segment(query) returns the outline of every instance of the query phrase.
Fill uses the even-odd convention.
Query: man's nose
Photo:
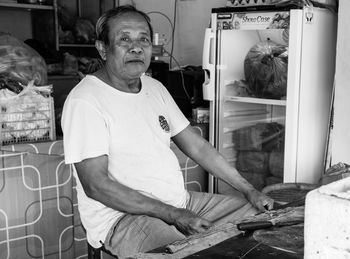
[[[142,53],[143,51],[143,49],[139,41],[138,40],[134,40],[133,42],[132,40],[132,43],[130,47],[130,51],[134,53]]]

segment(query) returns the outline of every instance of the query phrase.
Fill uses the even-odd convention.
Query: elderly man
[[[189,235],[205,231],[212,226],[241,218],[272,207],[274,201],[256,190],[204,139],[195,133],[166,89],[161,83],[144,74],[150,63],[152,52],[152,29],[149,16],[131,6],[121,6],[103,13],[96,26],[97,36],[96,47],[105,65],[92,75],[87,75],[71,92],[65,102],[62,119],[66,163],[73,164],[76,170],[77,187],[79,208],[82,222],[87,232],[88,242],[94,247],[103,246],[118,257],[123,258],[139,252],[144,252],[184,238]],[[207,193],[189,192],[184,188],[184,181],[177,158],[170,148],[171,138],[180,149],[210,173],[223,180],[243,194],[238,196],[227,196]]]

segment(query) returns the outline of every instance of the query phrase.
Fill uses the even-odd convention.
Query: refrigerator
[[[324,172],[326,149],[327,145],[332,103],[335,60],[337,17],[336,12],[327,8],[311,6],[288,6],[278,7],[264,6],[262,7],[247,8],[225,7],[212,9],[210,26],[206,29],[203,50],[203,68],[205,72],[205,79],[203,85],[203,98],[210,102],[210,122],[209,139],[212,145],[250,182],[258,189],[277,183],[317,183]],[[228,193],[232,188],[217,178],[210,176],[209,183],[209,191],[219,193]]]

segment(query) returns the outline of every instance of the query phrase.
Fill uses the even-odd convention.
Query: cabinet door
[[[57,24],[56,9],[55,11],[33,10],[32,10],[31,14],[32,20],[33,34],[33,38],[37,40],[46,44],[49,49],[54,50],[58,50],[58,46],[57,37],[58,31]]]
[[[23,41],[30,39],[34,39],[40,41],[48,47],[54,50],[58,49],[56,37],[57,35],[57,25],[56,0],[49,1],[45,4],[31,4],[12,2],[0,2],[0,31],[6,32]]]

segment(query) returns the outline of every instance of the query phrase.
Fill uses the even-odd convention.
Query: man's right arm
[[[107,206],[116,210],[126,213],[151,216],[161,219],[169,224],[176,226],[179,231],[186,235],[193,234],[204,231],[211,226],[210,222],[199,217],[190,211],[185,209],[180,209],[164,203],[160,201],[144,195],[139,192],[128,187],[116,181],[111,180],[108,176],[108,155],[104,155],[98,157],[86,159],[78,163],[74,164],[80,181],[83,187],[85,192],[88,197],[98,201]]]

